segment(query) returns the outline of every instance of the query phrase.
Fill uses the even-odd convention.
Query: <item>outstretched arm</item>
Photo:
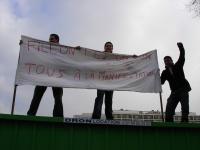
[[[180,53],[179,58],[177,62],[177,64],[181,65],[182,67],[184,65],[185,59],[185,50],[183,44],[180,42],[178,42],[177,45],[179,49]]]
[[[80,46],[76,46],[75,49],[80,50],[82,48]]]

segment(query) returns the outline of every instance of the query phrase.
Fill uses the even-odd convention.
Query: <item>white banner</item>
[[[16,75],[15,84],[20,85],[26,84],[46,86],[63,87],[79,88],[90,89],[103,89],[107,90],[130,91],[142,92],[151,93],[157,93],[161,91],[160,77],[156,50],[151,51],[135,58],[129,55],[114,54],[97,51],[85,48],[77,49],[67,46],[55,44],[24,36],[22,36],[22,43],[20,46],[20,56],[17,68]]]

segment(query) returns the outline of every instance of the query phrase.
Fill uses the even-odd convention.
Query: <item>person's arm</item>
[[[80,50],[82,48],[80,46],[76,46],[75,49]]]
[[[138,56],[134,54],[135,55],[132,55],[133,58],[137,58]]]
[[[183,66],[185,61],[185,50],[183,44],[180,42],[178,42],[177,45],[179,49],[180,53],[179,58],[176,64]]]
[[[161,75],[161,84],[163,85],[165,83],[166,79],[166,75],[164,71],[163,71]]]
[[[23,42],[24,41],[20,40],[19,44],[20,46]]]

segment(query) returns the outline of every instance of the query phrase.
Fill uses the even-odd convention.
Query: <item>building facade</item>
[[[115,120],[125,120],[142,121],[147,121],[158,122],[162,122],[162,116],[161,112],[157,110],[158,111],[151,110],[153,111],[143,111],[129,110],[125,110],[121,109],[119,110],[114,110],[113,112],[113,116]],[[194,123],[200,123],[200,116],[193,112],[190,112],[189,115],[189,122]],[[91,118],[92,114],[90,113],[84,113],[80,115],[75,115],[74,118],[84,118],[86,119]],[[180,122],[181,120],[181,112],[176,112],[174,116],[174,121],[176,122]],[[105,115],[103,113],[101,119],[105,119]]]

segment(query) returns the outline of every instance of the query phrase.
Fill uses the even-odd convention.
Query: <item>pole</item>
[[[16,83],[14,87],[13,98],[11,111],[11,115],[13,115],[14,111],[15,102],[16,94],[17,86]]]
[[[15,83],[14,87],[13,98],[11,111],[11,115],[15,114],[14,113],[15,102],[16,94],[17,86]],[[20,51],[21,50],[21,46],[23,43],[23,42],[21,39],[19,43],[20,47]],[[18,58],[18,62],[17,66],[18,66],[20,57],[20,52]]]
[[[161,92],[159,92],[160,97],[160,101],[161,109],[162,120],[164,123],[164,116],[163,109],[162,96]]]

